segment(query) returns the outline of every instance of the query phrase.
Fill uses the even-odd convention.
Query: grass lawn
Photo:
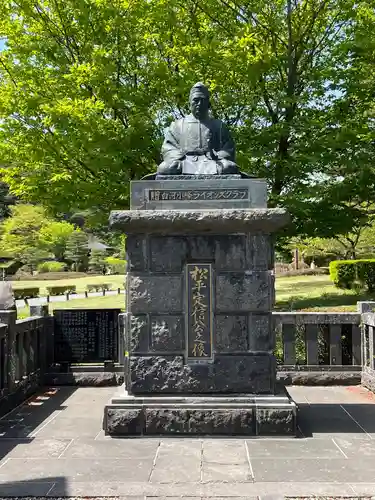
[[[32,287],[39,287],[41,296],[46,296],[47,292],[46,288],[52,286],[62,286],[75,285],[78,293],[86,291],[86,286],[90,284],[111,284],[114,289],[123,288],[124,284],[124,275],[101,275],[97,276],[90,276],[81,278],[65,279],[53,281],[34,280],[24,281],[13,281],[12,283],[13,289],[27,288]]]
[[[337,289],[332,283],[327,275],[314,276],[281,277],[276,279],[276,304],[275,309],[281,311],[329,311],[356,311],[356,302],[363,300],[374,300],[375,297],[365,293],[361,294],[351,291]],[[94,297],[54,303],[50,303],[49,308],[51,312],[55,309],[82,308],[124,308],[124,294],[104,297]],[[91,278],[81,278],[73,280],[66,280],[66,284],[75,284],[78,291],[83,291],[87,284],[96,283],[113,283],[115,288],[120,287],[124,280],[124,276],[114,276],[104,277],[98,276]],[[19,310],[19,318],[29,316],[29,311],[26,307]],[[25,283],[40,283],[41,289],[47,282],[15,282],[15,284]],[[54,285],[50,283],[46,286]]]
[[[276,304],[275,309],[282,311],[316,311],[321,312],[344,311],[356,311],[356,303],[359,301],[374,300],[374,297],[367,293],[359,293],[349,290],[342,290],[335,287],[327,274],[318,276],[303,276],[279,278],[276,279]]]

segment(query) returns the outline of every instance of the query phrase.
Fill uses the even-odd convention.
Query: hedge
[[[87,287],[86,286],[88,292],[94,292],[105,291],[103,290],[108,291],[112,289],[112,284],[109,284],[103,283],[101,284],[88,284]]]
[[[125,272],[126,262],[125,260],[113,257],[107,257],[105,260],[107,265],[109,268],[111,274],[124,274]]]
[[[338,288],[347,289],[365,289],[371,292],[375,291],[375,259],[360,259],[356,260],[345,260],[332,261],[330,264],[330,276],[332,280]]]
[[[28,288],[22,288],[14,289],[13,291],[15,299],[27,299],[40,297],[39,296],[40,289],[36,287],[30,288],[32,287]]]
[[[46,261],[48,262],[43,262],[39,264],[38,263],[37,269],[39,273],[54,272],[59,272],[64,271],[65,267],[66,269],[66,264],[62,263],[63,262],[51,261]]]
[[[276,275],[279,277],[286,277],[305,276],[309,276],[322,275],[326,275],[330,274],[328,268],[317,268],[313,269],[310,268],[306,269],[301,269],[295,270],[281,271],[277,272],[276,270]]]
[[[76,293],[76,286],[74,285],[67,285],[63,286],[51,286],[46,288],[48,293],[48,295],[62,295],[65,293]]]

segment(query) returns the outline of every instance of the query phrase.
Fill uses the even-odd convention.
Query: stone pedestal
[[[275,394],[276,365],[273,353],[275,337],[271,322],[271,313],[274,302],[273,251],[272,234],[287,223],[288,217],[283,209],[266,209],[265,182],[257,180],[237,180],[205,179],[180,182],[171,180],[137,182],[133,186],[133,204],[139,209],[111,213],[111,226],[127,233],[126,312],[123,316],[125,367],[125,386],[105,407],[104,428],[109,435],[157,434],[172,433],[234,435],[291,434],[295,432],[296,407],[286,393]],[[187,198],[195,200],[193,209],[186,209]]]

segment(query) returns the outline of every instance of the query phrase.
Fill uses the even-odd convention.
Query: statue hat
[[[190,99],[194,94],[198,93],[202,93],[205,97],[209,98],[209,91],[207,87],[202,82],[198,82],[191,88],[190,93]]]

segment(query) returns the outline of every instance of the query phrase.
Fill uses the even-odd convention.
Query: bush
[[[66,285],[64,286],[51,286],[46,288],[48,293],[48,295],[63,295],[64,293],[68,293],[73,294],[71,293],[76,293],[76,286],[74,285]]]
[[[365,289],[371,292],[375,291],[375,259],[360,259],[356,260],[346,260],[332,261],[330,264],[330,276],[332,280],[338,288],[349,289]]]
[[[92,292],[106,291],[112,290],[112,284],[88,284],[87,287],[86,286],[88,292]]]
[[[330,274],[328,268],[317,268],[313,269],[309,268],[307,269],[303,269],[293,270],[281,272],[276,271],[276,275],[279,277],[305,276],[312,275],[314,276],[317,275],[326,275]]]
[[[31,272],[27,272],[21,269],[20,269],[12,276],[8,276],[7,279],[11,281],[15,281],[32,280],[37,278],[29,273]]]
[[[37,298],[39,295],[39,288],[35,287],[26,288],[14,289],[14,295],[15,299],[24,299]]]
[[[124,274],[125,272],[126,261],[125,260],[113,257],[108,257],[105,259],[109,269],[111,275],[112,274]]]
[[[105,251],[93,250],[92,250],[90,254],[89,265],[89,271],[105,274],[106,272],[106,255]]]
[[[40,273],[55,272],[59,272],[64,271],[64,270],[66,266],[64,263],[53,261],[46,261],[48,262],[43,262],[38,265],[37,268],[38,272]]]

